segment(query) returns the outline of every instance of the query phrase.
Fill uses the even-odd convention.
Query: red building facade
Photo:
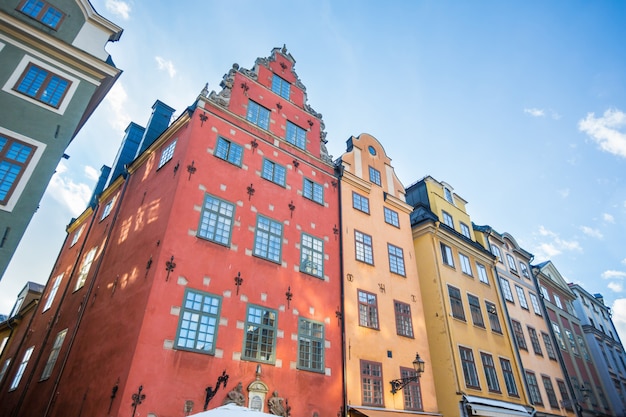
[[[21,348],[7,354],[14,358],[0,389],[3,416],[66,416],[70,410],[77,415],[129,415],[179,416],[217,407],[227,400],[267,412],[280,412],[281,407],[298,416],[334,416],[343,409],[343,393],[338,188],[333,163],[326,151],[323,119],[306,103],[306,90],[293,69],[295,61],[284,47],[274,49],[269,58],[258,58],[251,71],[235,65],[224,77],[219,93],[203,90],[199,97],[100,194],[97,202],[72,223],[28,335]],[[31,346],[31,354],[22,368],[22,357]],[[7,388],[17,378],[15,390]]]

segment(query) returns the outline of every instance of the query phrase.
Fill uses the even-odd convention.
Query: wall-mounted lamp
[[[420,358],[419,353],[416,353],[416,358],[412,363],[414,369],[416,373],[414,376],[398,379],[390,381],[391,387],[392,385],[391,393],[394,394],[398,391],[403,389],[407,385],[412,382],[417,382],[424,371],[425,366],[425,362]]]

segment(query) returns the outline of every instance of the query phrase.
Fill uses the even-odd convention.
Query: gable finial
[[[282,54],[286,54],[287,52],[286,44],[283,44],[282,51],[281,49]]]

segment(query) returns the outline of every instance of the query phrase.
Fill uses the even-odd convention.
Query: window
[[[300,271],[317,277],[322,278],[324,273],[323,264],[324,253],[323,248],[323,242],[322,240],[307,234],[302,233],[301,242],[301,254]]]
[[[517,273],[517,269],[516,265],[515,260],[512,255],[508,254],[506,254],[508,264],[511,271],[512,272]]]
[[[525,373],[530,395],[530,400],[531,404],[543,405],[543,402],[539,388],[535,374],[531,372],[527,371]]]
[[[47,311],[50,308],[55,297],[61,282],[64,274],[62,273],[56,277],[53,283],[53,285],[49,293],[42,311],[43,312]]]
[[[103,210],[102,215],[100,221],[104,220],[105,218],[109,216],[115,203],[116,198],[114,197],[109,201],[108,201]]]
[[[451,215],[445,211],[442,210],[443,220],[445,224],[451,228],[454,228],[454,223],[453,219]]]
[[[278,222],[260,215],[257,218],[254,249],[254,255],[277,263],[281,263],[282,233],[282,224]]]
[[[58,109],[72,83],[71,81],[49,71],[30,62],[14,88],[14,90],[45,104]]]
[[[18,140],[10,138],[6,136],[0,135],[0,204],[6,204],[17,186],[36,149],[35,147]]]
[[[472,318],[473,324],[479,327],[485,328],[485,326],[480,305],[480,301],[479,301],[478,297],[474,296],[475,295],[468,294],[468,302],[470,307],[470,311]]]
[[[197,235],[202,238],[224,245],[229,245],[231,237],[235,210],[235,205],[229,202],[217,198],[206,193],[204,200]]]
[[[499,262],[502,262],[502,259],[500,250],[496,245],[492,244],[491,245],[491,251],[493,255],[497,257]]]
[[[84,224],[80,226],[80,227],[74,234],[72,240],[70,244],[70,247],[72,247],[76,244],[80,237],[84,229],[85,225]]]
[[[565,332],[569,342],[571,349],[572,353],[575,355],[579,355],[579,353],[575,339],[573,334],[569,329],[565,329]]]
[[[541,347],[536,330],[533,327],[527,326],[527,328],[531,342],[532,347],[533,345],[533,350],[536,355],[540,355],[543,356],[542,350]]]
[[[550,301],[550,298],[548,290],[545,287],[541,286],[540,285],[540,290],[543,297],[545,299],[549,301]]]
[[[540,316],[542,316],[541,309],[538,300],[537,296],[534,293],[530,292],[529,291],[529,296],[532,304],[534,313]]]
[[[464,311],[461,297],[461,293],[459,289],[452,286],[448,285],[448,290],[450,301],[452,313],[453,317],[465,321]]]
[[[365,213],[369,214],[369,202],[368,198],[354,192],[353,192],[352,196],[353,204],[353,208],[354,208]]]
[[[556,379],[557,384],[562,400],[563,407],[567,410],[573,410],[572,403],[570,400],[569,394],[564,381]]]
[[[381,186],[381,175],[380,171],[379,171],[374,168],[370,166],[369,169],[369,178],[371,182],[379,186]]]
[[[503,375],[507,389],[508,395],[517,397],[519,396],[516,385],[515,378],[511,364],[509,360],[500,357],[500,364],[502,369]]]
[[[556,304],[558,308],[563,309],[560,297],[556,294],[554,294],[554,296],[555,304]]]
[[[522,262],[519,263],[522,275],[527,278],[530,278],[530,276],[528,268],[526,264]]]
[[[97,247],[93,247],[84,257],[81,265],[77,279],[76,285],[74,291],[75,291],[83,287],[85,283],[91,266],[95,257]]]
[[[11,362],[11,358],[9,358],[4,361],[4,362],[1,369],[0,370],[0,383],[2,382],[5,375]]]
[[[55,364],[58,358],[60,350],[63,344],[68,328],[58,333],[49,356],[48,360],[42,373],[41,380],[49,379]]]
[[[384,216],[385,222],[399,228],[399,218],[398,213],[386,207],[384,207]]]
[[[553,360],[557,360],[556,353],[554,349],[550,335],[544,332],[542,332],[542,336],[548,357]]]
[[[159,169],[169,161],[173,158],[174,151],[176,146],[177,140],[174,140],[165,148],[162,151],[159,163],[157,167],[157,169]]]
[[[450,189],[446,187],[444,187],[444,197],[449,203],[454,204],[452,193]]]
[[[489,284],[487,273],[485,266],[479,263],[476,263],[476,265],[480,282],[482,282],[486,284]]]
[[[5,336],[0,343],[0,356],[1,356],[8,342],[9,337],[7,336]],[[0,379],[1,381],[1,377]]]
[[[394,305],[396,324],[396,329],[398,335],[414,338],[413,331],[411,313],[410,305],[399,301],[394,301]]]
[[[306,198],[316,202],[320,204],[324,204],[323,197],[323,186],[310,180],[305,177],[303,188],[303,196]]]
[[[260,127],[266,130],[269,128],[270,112],[268,109],[250,100],[248,104],[246,119],[251,122]]]
[[[404,410],[412,410],[419,411],[423,410],[421,391],[421,388],[419,383],[420,379],[416,378],[417,374],[414,369],[400,367],[400,372],[401,378],[412,378],[414,379],[403,388]]]
[[[405,269],[403,255],[403,251],[402,249],[391,244],[388,244],[388,255],[389,259],[390,271],[396,274],[400,275],[405,276]]]
[[[470,276],[474,276],[471,268],[470,260],[466,255],[462,254],[459,253],[459,255],[461,266],[462,272]]]
[[[499,321],[497,313],[496,305],[488,301],[485,301],[486,309],[488,314],[491,330],[497,333],[502,334],[502,330]]]
[[[528,350],[527,346],[523,332],[520,322],[513,320],[511,320],[511,322],[518,348],[521,349]]]
[[[219,318],[221,299],[214,295],[199,291],[190,289],[186,289],[184,297],[184,301],[180,311],[179,322],[176,338],[176,347],[182,349],[211,354],[215,352],[215,343],[217,335],[217,327],[219,323]]]
[[[9,388],[9,391],[13,391],[17,388],[24,373],[30,358],[34,349],[34,346],[32,346],[26,350],[23,356],[22,360],[12,381]]]
[[[217,137],[217,145],[215,150],[214,155],[219,158],[229,162],[237,166],[241,166],[242,162],[243,154],[243,147],[222,137]]]
[[[290,83],[285,80],[277,75],[273,73],[272,86],[272,91],[275,93],[288,100],[290,99]]]
[[[550,377],[545,375],[542,375],[542,380],[548,400],[549,403],[552,408],[559,409],[559,404]]]
[[[442,258],[444,264],[449,266],[454,267],[454,262],[451,248],[445,244],[441,243],[440,246],[441,246]]]
[[[378,329],[378,320],[377,299],[376,295],[371,293],[360,290],[358,290],[359,319],[359,325],[365,327],[373,328],[374,329]]]
[[[312,321],[301,317],[299,320],[298,345],[298,369],[302,369],[319,372],[324,372],[324,324]]]
[[[244,352],[242,356],[246,359],[273,363],[275,360],[275,349],[277,322],[277,313],[273,310],[258,306],[248,306],[245,328]]]
[[[559,344],[561,349],[565,350],[567,349],[562,335],[561,330],[558,324],[556,323],[552,323],[554,334]]]
[[[382,363],[360,360],[361,374],[361,386],[363,398],[362,401],[363,405],[376,406],[384,406],[383,393]]]
[[[481,352],[481,358],[489,391],[494,392],[501,392],[498,379],[496,370],[492,355],[485,353]]]
[[[368,235],[361,232],[355,230],[356,259],[371,265],[373,265],[373,258],[372,237]]]
[[[509,281],[505,279],[500,277],[500,281],[504,298],[508,301],[513,303],[514,301],[512,293],[510,286]]]
[[[519,286],[515,286],[519,302],[521,307],[527,310],[528,310],[528,305],[523,288]]]
[[[300,127],[289,121],[287,121],[286,130],[286,140],[287,142],[296,146],[301,149],[306,149],[306,130]]]
[[[24,0],[18,7],[19,11],[53,29],[57,29],[64,17],[64,13],[54,7],[48,3],[42,0]]]
[[[267,159],[264,159],[261,177],[282,186],[285,186],[286,178],[286,168],[271,161]]]
[[[586,345],[581,335],[576,335],[582,354],[584,358],[584,359],[589,361],[591,360],[588,352],[586,348]],[[617,366],[617,361],[615,361],[616,363],[616,368]],[[611,352],[613,355],[612,351]]]
[[[463,347],[459,347],[462,366],[466,387],[471,388],[480,389],[479,381],[475,364],[472,350],[468,348]]]
[[[21,297],[17,299],[9,315],[9,318],[16,316],[19,313],[24,300],[24,297]]]
[[[465,223],[461,222],[460,223],[461,232],[465,237],[470,238],[471,238],[470,230],[468,226]]]

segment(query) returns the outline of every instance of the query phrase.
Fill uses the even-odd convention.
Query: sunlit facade
[[[499,233],[489,226],[474,226],[476,236],[483,246],[489,248],[497,260],[495,265],[496,273],[496,280],[504,299],[504,307],[521,363],[521,373],[528,399],[536,411],[535,417],[564,416],[575,416],[575,411],[571,401],[572,394],[568,389],[562,365],[545,316],[537,289],[531,274],[530,263],[533,258],[532,254],[523,249],[509,233]]]
[[[291,415],[334,416],[343,411],[343,398],[338,183],[333,164],[325,148],[324,121],[307,103],[305,88],[294,70],[295,59],[283,48],[275,48],[267,58],[258,58],[251,71],[234,64],[223,78],[220,92],[203,90],[190,107],[158,133],[150,136],[156,115],[169,113],[169,108],[158,102],[140,141],[132,138],[138,153],[120,152],[108,185],[96,192],[95,203],[69,225],[68,234],[31,326],[30,341],[15,352],[14,361],[28,355],[30,360],[17,371],[23,372],[22,383],[9,390],[4,382],[0,394],[1,407],[16,416],[66,416],[69,409],[83,415],[166,416],[193,414],[231,401],[260,411],[290,410]],[[48,305],[57,276],[60,281],[53,300]],[[142,130],[129,126],[127,138]]]
[[[437,399],[441,413],[445,416],[531,416],[533,411],[528,402],[520,375],[520,363],[510,332],[493,268],[496,258],[477,241],[466,206],[467,202],[458,195],[449,184],[427,177],[406,188],[406,199],[414,208],[411,217],[413,238],[433,368],[436,372],[435,381]]]
[[[377,139],[366,133],[347,140],[347,151],[341,157],[341,235],[343,250],[343,270],[346,359],[346,398],[349,416],[405,416],[413,414],[439,415],[434,386],[435,371],[430,355],[417,269],[411,236],[410,215],[412,207],[405,202],[404,188],[396,175],[390,159]],[[418,353],[424,364],[424,372],[401,389],[390,381],[417,376],[413,363]]]

